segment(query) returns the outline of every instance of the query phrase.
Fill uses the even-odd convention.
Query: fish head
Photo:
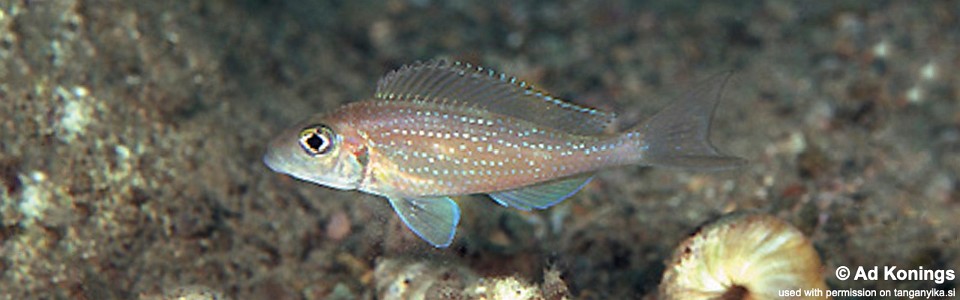
[[[263,158],[264,163],[273,171],[286,174],[302,180],[337,189],[348,190],[357,189],[363,177],[363,154],[362,148],[350,134],[350,129],[348,125],[335,122],[309,121],[285,130],[271,141]]]

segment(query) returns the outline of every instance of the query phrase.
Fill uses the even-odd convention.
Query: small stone
[[[337,211],[331,216],[326,225],[326,235],[331,239],[335,241],[339,241],[343,239],[349,235],[351,231],[351,225],[350,220],[346,213],[342,211]]]

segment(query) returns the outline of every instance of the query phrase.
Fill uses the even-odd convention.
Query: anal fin
[[[410,229],[417,235],[437,248],[444,248],[450,245],[453,239],[460,216],[458,205],[450,197],[425,197],[421,198],[405,197],[388,197],[390,204],[406,225]]]
[[[500,204],[509,207],[513,207],[521,210],[528,211],[535,209],[545,209],[559,203],[580,190],[592,179],[592,175],[588,175],[548,182],[528,187],[488,194],[490,197]]]

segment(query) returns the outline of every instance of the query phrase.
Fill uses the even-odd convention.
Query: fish
[[[599,170],[633,165],[708,170],[720,170],[738,167],[746,163],[742,158],[721,154],[709,141],[711,119],[729,75],[717,76],[694,88],[650,118],[631,128],[615,133],[609,130],[617,115],[573,103],[550,95],[517,78],[467,63],[432,60],[405,65],[379,79],[373,98],[345,104],[337,109],[314,115],[281,132],[270,141],[263,159],[269,169],[305,181],[340,190],[355,190],[386,198],[403,223],[415,234],[438,249],[448,247],[453,240],[460,217],[460,209],[453,197],[484,193],[500,205],[525,211],[546,209],[563,201],[582,189]]]

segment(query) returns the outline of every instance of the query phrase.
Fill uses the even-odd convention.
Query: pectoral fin
[[[390,203],[403,222],[417,235],[439,249],[450,245],[455,234],[456,227],[459,221],[460,213],[458,206],[455,201],[447,197],[434,197],[418,198],[396,197],[388,197]]]
[[[488,194],[490,197],[500,204],[509,207],[513,207],[521,210],[528,211],[532,209],[544,209],[561,202],[581,189],[592,179],[592,176],[583,176],[573,178],[560,180],[523,188]]]

